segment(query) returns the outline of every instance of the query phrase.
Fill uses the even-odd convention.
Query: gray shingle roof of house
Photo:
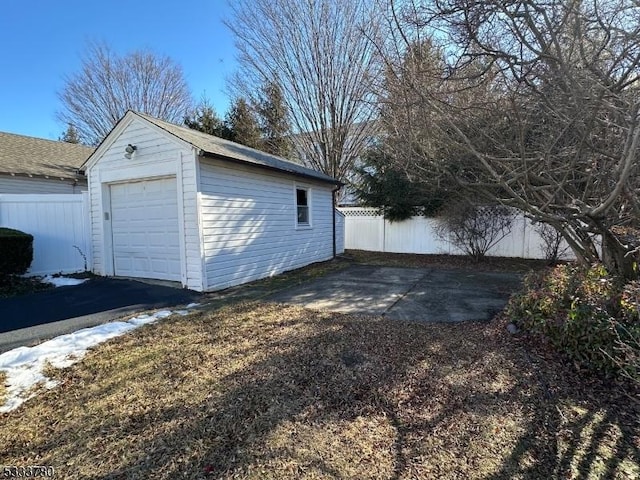
[[[234,160],[253,165],[331,183],[338,185],[339,181],[325,174],[279,157],[239,144],[194,130],[172,124],[138,112],[134,113],[160,128],[201,150],[205,156],[222,157],[226,159]]]
[[[43,139],[15,134],[0,132],[0,174],[28,175],[53,178],[73,179],[77,178],[76,170],[81,166],[94,150],[95,148],[63,142]]]

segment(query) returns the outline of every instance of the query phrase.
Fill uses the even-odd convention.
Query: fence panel
[[[80,272],[86,270],[91,263],[89,238],[88,193],[79,194],[0,194],[0,226],[18,229],[34,236],[34,258],[28,274],[37,275]]]
[[[437,223],[435,219],[422,217],[414,217],[410,221],[394,222],[385,221],[385,244],[384,251],[396,253],[437,254],[447,254],[456,253],[456,249],[448,242],[443,241],[435,235],[434,230]]]
[[[358,207],[340,208],[345,216],[345,248],[372,251],[399,253],[432,254],[458,254],[462,253],[451,242],[441,240],[435,233],[434,229],[438,219],[421,217],[416,217],[400,222],[389,222],[376,213],[375,209]],[[519,214],[514,221],[511,232],[487,253],[491,256],[497,256],[545,259],[542,240],[529,220]],[[572,258],[571,252],[565,254],[565,258]]]
[[[374,209],[358,208],[339,208],[345,217],[345,248],[373,251],[384,251],[384,226],[385,222],[381,216],[377,216]]]
[[[335,210],[336,240],[336,253],[340,254],[344,253],[345,245],[345,221],[344,214],[337,210]]]

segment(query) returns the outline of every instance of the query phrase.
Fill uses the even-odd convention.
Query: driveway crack
[[[427,271],[411,285],[409,289],[408,289],[401,295],[387,308],[385,310],[381,315],[383,317],[401,301],[412,291],[416,288],[415,287],[425,279],[427,275],[431,274],[434,270],[430,269]]]

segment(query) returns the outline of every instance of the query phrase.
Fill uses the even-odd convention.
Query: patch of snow
[[[194,308],[200,306],[200,303],[191,303],[186,306],[187,310],[188,309]]]
[[[4,353],[0,355],[0,371],[6,372],[7,393],[4,405],[0,406],[0,413],[12,411],[27,400],[35,395],[33,387],[39,384],[43,384],[45,388],[50,389],[56,386],[57,382],[47,378],[43,373],[44,366],[48,364],[56,368],[67,368],[82,358],[90,348],[146,324],[153,323],[159,319],[168,317],[175,313],[186,316],[189,312],[185,310],[172,311],[162,310],[151,315],[147,314],[141,314],[126,321],[117,321],[79,330],[69,334],[59,336],[32,347],[19,347]]]
[[[52,284],[56,287],[77,285],[81,284],[87,281],[89,279],[80,279],[65,277],[56,277],[49,275],[45,275],[47,276],[42,277],[42,282]]]

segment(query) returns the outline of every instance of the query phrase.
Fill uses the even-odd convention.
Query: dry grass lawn
[[[308,311],[301,308],[263,303],[241,303],[210,312],[168,319],[107,343],[88,354],[82,362],[56,374],[62,385],[26,403],[20,409],[0,417],[0,465],[54,465],[58,478],[85,479],[124,478],[154,479],[201,478],[297,479],[302,478],[384,479],[638,478],[640,474],[639,398],[610,385],[605,389],[590,377],[576,378],[575,372],[542,352],[531,351],[504,332],[503,324],[423,325]]]

